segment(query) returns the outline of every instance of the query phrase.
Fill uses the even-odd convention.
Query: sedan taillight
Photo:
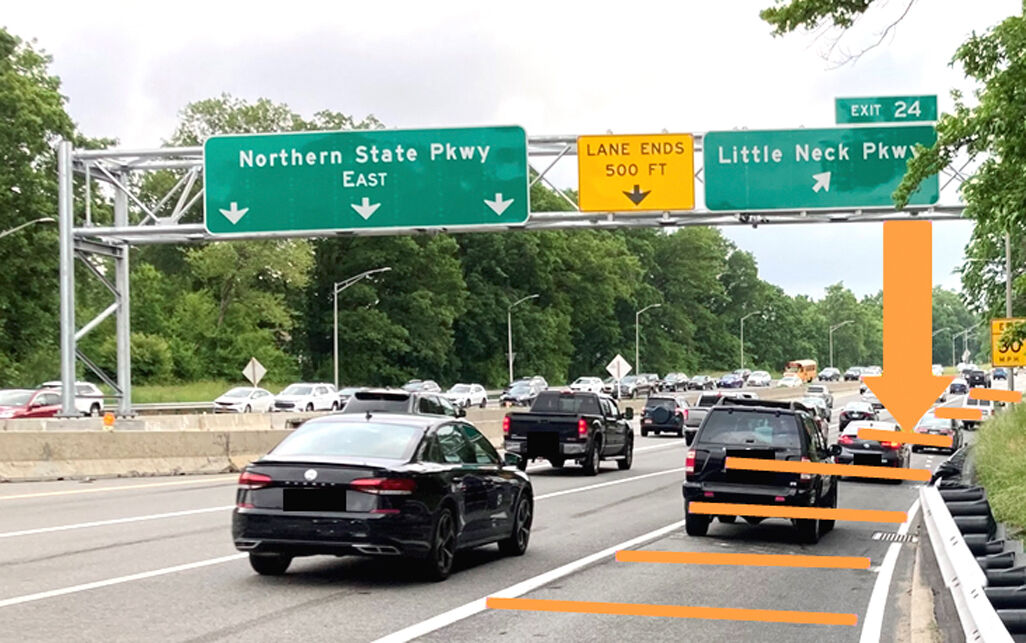
[[[379,495],[410,495],[416,490],[416,481],[409,478],[366,478],[353,480],[348,484],[356,491]]]
[[[248,471],[243,471],[238,480],[238,485],[247,489],[258,489],[268,485],[272,482],[272,478],[268,475],[250,472]]]

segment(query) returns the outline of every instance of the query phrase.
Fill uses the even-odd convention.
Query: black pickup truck
[[[633,416],[633,409],[627,408],[622,413],[613,399],[608,396],[592,393],[551,390],[540,392],[529,411],[505,415],[503,426],[506,451],[521,455],[520,468],[524,469],[531,458],[546,458],[554,468],[561,468],[567,460],[573,460],[583,465],[586,475],[598,475],[601,459],[615,459],[621,470],[629,470],[632,464],[634,435],[629,421]]]

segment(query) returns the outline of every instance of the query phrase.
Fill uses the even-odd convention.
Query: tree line
[[[851,320],[833,334],[834,365],[879,364],[882,359],[882,295],[859,298],[841,283],[829,286],[821,299],[792,295],[760,278],[755,259],[711,227],[690,227],[677,230],[547,231],[233,242],[133,248],[131,258],[133,380],[142,384],[220,378],[236,380],[251,355],[262,361],[274,381],[332,378],[332,284],[366,270],[386,266],[392,270],[348,288],[338,296],[341,382],[392,386],[413,377],[498,385],[507,381],[507,307],[522,296],[539,296],[513,310],[512,323],[516,374],[541,374],[554,383],[604,372],[604,365],[619,352],[633,363],[636,310],[660,303],[641,317],[640,352],[643,372],[731,370],[740,366],[740,319],[745,319],[745,367],[779,370],[791,359],[813,358],[825,366],[829,359],[828,327]],[[48,71],[49,58],[31,45],[0,29],[0,112],[18,116],[0,123],[0,232],[36,217],[56,216],[55,140],[70,137],[78,147],[102,147],[114,141],[83,137],[67,114],[59,80]],[[34,225],[0,241],[0,386],[31,385],[59,374],[56,226]],[[167,145],[196,145],[212,134],[382,127],[373,116],[359,120],[328,109],[307,117],[271,100],[246,101],[224,95],[186,105]],[[80,325],[110,305],[110,293],[81,265],[76,266],[77,316]],[[80,341],[80,348],[113,373],[116,349],[111,319]],[[937,289],[934,299],[935,328],[974,323],[958,294]],[[141,176],[136,186],[146,204],[153,207],[182,176],[173,170]],[[559,194],[538,183],[530,191],[533,211],[567,210],[576,193]],[[101,225],[112,221],[111,194],[96,185],[89,193],[93,221]],[[950,346],[942,333],[935,343],[934,362],[950,362]],[[202,207],[197,205],[182,222],[202,222]],[[86,193],[76,193],[76,217],[81,219]]]

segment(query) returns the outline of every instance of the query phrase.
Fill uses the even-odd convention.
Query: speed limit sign
[[[1020,340],[1007,344],[1002,341],[1002,335],[1008,326],[1026,323],[1026,318],[1001,318],[991,320],[992,366],[1026,366],[1026,348]]]

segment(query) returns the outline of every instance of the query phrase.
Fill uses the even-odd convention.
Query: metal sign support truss
[[[554,212],[532,212],[527,222],[505,226],[460,226],[449,229],[381,228],[312,234],[306,231],[253,233],[211,236],[193,211],[202,196],[203,147],[156,148],[139,150],[75,150],[69,141],[60,142],[58,152],[62,416],[75,416],[74,391],[76,358],[116,391],[118,415],[132,416],[131,377],[129,250],[134,245],[212,243],[217,241],[344,236],[375,236],[447,232],[493,232],[505,229],[518,230],[672,228],[691,226],[745,226],[882,221],[912,217],[933,220],[956,220],[962,217],[963,205],[910,206],[901,212],[892,208],[718,212],[703,210],[651,212],[621,211],[583,214],[569,197],[550,180],[549,173],[563,158],[577,155],[576,136],[530,137],[528,146],[532,186],[541,181],[556,192],[571,210]],[[112,294],[115,301],[88,323],[77,330],[75,318],[74,264],[77,257]],[[77,342],[112,314],[116,321],[117,373],[113,379],[78,349]],[[162,170],[181,171],[177,182],[156,204],[147,204],[139,194],[140,176]],[[106,185],[114,194],[114,225],[99,225],[92,219],[90,192],[95,181]],[[76,175],[83,177],[84,213],[76,219],[74,197]],[[695,135],[696,181],[702,183],[702,135]],[[964,167],[951,167],[945,169],[946,182],[964,181]],[[114,283],[96,259],[113,259]]]

